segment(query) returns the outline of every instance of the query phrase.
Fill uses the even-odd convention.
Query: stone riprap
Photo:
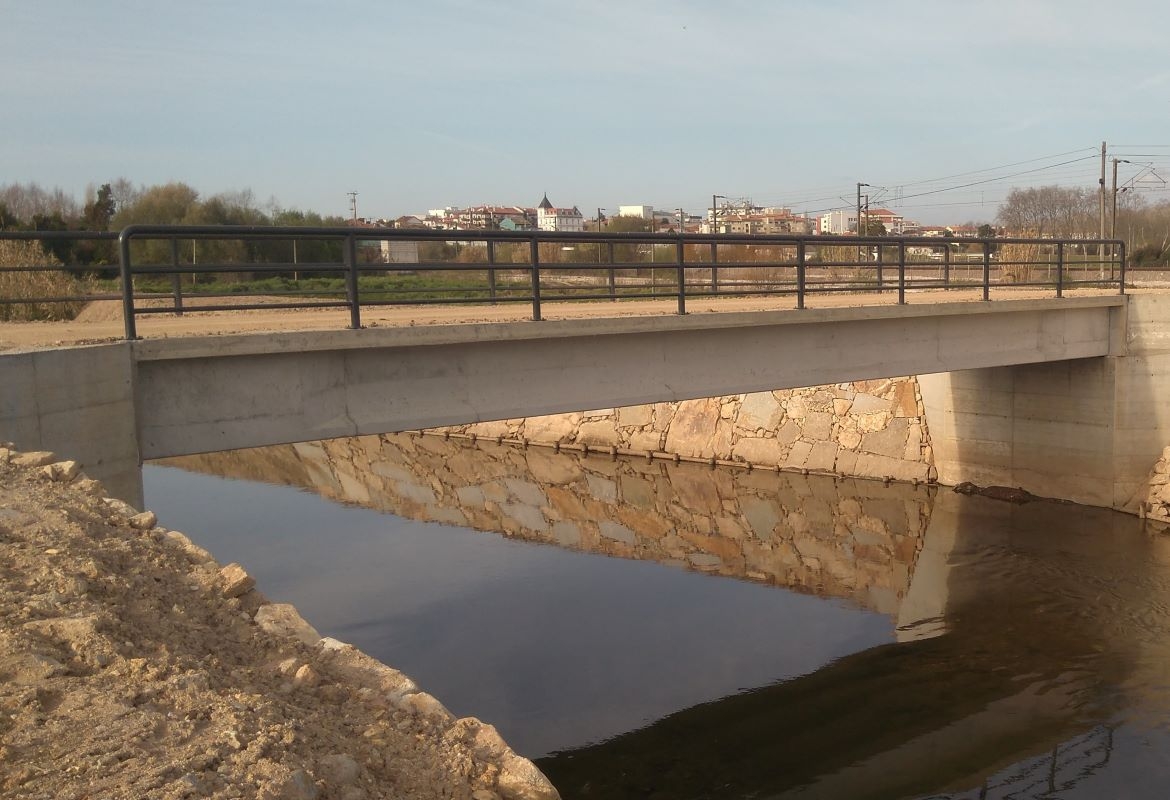
[[[906,593],[931,512],[934,488],[764,470],[712,468],[693,463],[581,453],[424,434],[394,434],[351,438],[172,459],[166,463],[228,476],[275,481],[312,489],[329,498],[389,512],[413,519],[452,524],[609,556],[656,561],[698,571],[752,580],[853,601],[872,610],[895,615]]]
[[[1163,450],[1160,458],[1155,464],[1151,472],[1146,500],[1142,507],[1147,518],[1170,525],[1170,445]]]
[[[478,438],[520,440],[539,445],[570,445],[635,454],[652,453],[704,461],[716,461],[865,478],[926,482],[937,479],[921,395],[915,377],[845,383],[841,384],[488,422],[434,429]]]

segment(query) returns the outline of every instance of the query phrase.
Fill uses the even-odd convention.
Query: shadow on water
[[[571,798],[850,797],[1050,797],[1099,778],[1111,758],[1114,730],[1132,723],[1148,731],[1163,727],[1167,712],[1167,609],[1170,605],[1170,541],[1145,534],[1134,518],[1082,507],[1045,503],[1016,506],[922,488],[635,461],[400,435],[342,440],[175,460],[185,468],[309,488],[326,496],[411,518],[442,522],[605,555],[658,562],[839,599],[897,621],[896,641],[844,655],[803,674],[676,712],[601,742],[564,748],[537,761],[567,800]],[[1106,783],[1131,785],[1142,798],[1167,775],[1143,761],[1133,773]]]

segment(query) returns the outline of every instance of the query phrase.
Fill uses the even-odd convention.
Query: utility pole
[[[869,183],[857,182],[857,189],[856,213],[855,222],[856,234],[860,240],[862,235],[861,216],[861,191],[862,187],[869,187]],[[859,240],[858,251],[858,261],[861,262],[862,252]]]
[[[869,184],[864,184],[860,181],[858,181],[858,211],[856,217],[856,231],[860,237],[861,233],[861,186],[869,186]]]
[[[359,192],[355,191],[352,191],[347,193],[350,199],[350,203],[352,219],[356,221],[357,219],[357,203],[356,198]]]
[[[1112,202],[1111,225],[1111,230],[1110,239],[1116,239],[1117,235],[1117,205],[1118,187],[1117,183],[1118,177],[1118,163],[1132,163],[1125,159],[1120,159],[1116,157],[1112,159]]]
[[[1106,225],[1105,220],[1106,208],[1105,197],[1106,175],[1106,154],[1107,146],[1105,141],[1101,142],[1101,169],[1099,183],[1099,197],[1100,203],[1099,218],[1099,239],[1104,240]]]
[[[597,231],[600,233],[602,230],[602,213],[604,209],[601,207],[597,207]]]
[[[679,233],[681,234],[685,233],[685,224],[684,209],[680,207],[676,209],[678,213],[679,227]]]

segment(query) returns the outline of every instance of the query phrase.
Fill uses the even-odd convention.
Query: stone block
[[[734,446],[731,454],[733,459],[745,461],[755,465],[776,466],[784,463],[786,449],[776,438],[766,438],[744,437],[738,440]]]
[[[736,424],[738,428],[748,431],[754,431],[760,429],[771,431],[775,429],[784,413],[784,409],[777,398],[770,392],[756,392],[745,395],[740,407]]]
[[[861,415],[889,411],[891,408],[891,402],[881,397],[866,393],[858,393],[854,398],[850,413],[856,415]]]
[[[601,536],[608,539],[621,542],[628,545],[634,545],[637,540],[635,532],[623,525],[609,520],[600,520],[598,523],[598,529]]]
[[[653,420],[653,405],[639,405],[624,407],[617,409],[617,425],[620,427],[635,427],[640,428],[652,424]]]
[[[820,471],[831,472],[834,468],[838,451],[838,444],[826,441],[814,443],[804,465],[807,469]]]
[[[559,442],[568,442],[572,440],[582,420],[582,416],[579,412],[574,414],[549,415],[525,418],[523,429],[523,436],[533,442],[552,444]]]
[[[803,468],[808,457],[812,450],[812,443],[802,440],[794,443],[791,448],[786,459],[784,466],[799,468]]]
[[[586,473],[586,478],[589,494],[598,501],[607,505],[614,505],[617,501],[617,483],[613,480],[589,473]]]
[[[608,418],[582,422],[576,434],[576,442],[583,444],[601,447],[617,446],[619,442],[618,433],[613,420]]]
[[[802,429],[803,438],[816,441],[828,441],[831,437],[832,433],[833,417],[831,413],[822,411],[814,411],[806,415]]]
[[[867,433],[863,436],[859,449],[863,452],[894,458],[901,459],[905,453],[908,434],[908,421],[904,418],[896,418],[891,420],[884,430]]]
[[[294,606],[283,603],[270,603],[259,608],[256,613],[255,620],[256,624],[265,631],[275,635],[296,639],[310,646],[318,643],[321,637],[317,631],[299,615]]]

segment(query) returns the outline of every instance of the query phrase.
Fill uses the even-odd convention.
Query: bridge
[[[910,239],[885,239],[874,245],[879,261],[873,266],[868,240],[840,242],[817,236],[816,248],[865,248],[851,267],[868,270],[863,279],[840,277],[841,262],[810,257],[814,245],[799,237],[629,237],[594,234],[458,234],[483,244],[483,264],[366,264],[365,271],[411,271],[440,266],[486,278],[485,298],[505,301],[497,269],[505,245],[520,245],[528,254],[525,288],[510,299],[532,305],[531,321],[364,329],[355,237],[429,241],[452,232],[344,231],[344,263],[298,266],[302,269],[349,270],[341,306],[352,324],[346,330],[137,339],[138,315],[184,310],[178,291],[169,305],[141,305],[133,287],[140,276],[176,276],[196,265],[133,265],[134,237],[175,243],[177,237],[290,237],[288,229],[127,229],[121,236],[125,341],[89,347],[19,351],[1,355],[0,434],[24,448],[56,449],[133,485],[137,466],[144,459],[315,439],[907,375],[920,375],[940,481],[1003,484],[1106,507],[1136,509],[1152,465],[1170,436],[1170,414],[1157,402],[1166,372],[1165,298],[1116,294],[1067,295],[1079,283],[1100,287],[1104,261],[1076,274],[1067,264],[1071,243],[1052,242],[1051,276],[1024,286],[1047,286],[1055,297],[1014,299],[1006,289],[992,302],[934,302],[929,290],[974,289],[989,299],[993,276],[991,244],[980,243],[984,263],[973,284],[957,282],[947,265],[923,267],[907,260]],[[671,247],[673,286],[632,284],[633,296],[677,304],[677,314],[620,317],[622,304],[589,303],[595,317],[548,319],[549,276],[568,269],[542,262],[542,246],[632,247],[644,240]],[[694,314],[698,299],[718,302],[720,293],[794,297],[795,309]],[[896,293],[896,305],[810,308],[805,299],[852,289]],[[769,273],[751,286],[735,283],[749,266],[716,250],[748,246],[771,245]],[[590,266],[615,293],[622,269],[638,269],[611,256]],[[585,283],[585,294],[560,295],[560,300],[605,298],[595,284]],[[1009,264],[1001,255],[997,266],[997,293]],[[299,296],[281,306],[322,304]],[[240,266],[201,265],[213,274]],[[693,248],[710,248],[710,254],[694,260]],[[1124,288],[1124,260],[1114,285]]]

